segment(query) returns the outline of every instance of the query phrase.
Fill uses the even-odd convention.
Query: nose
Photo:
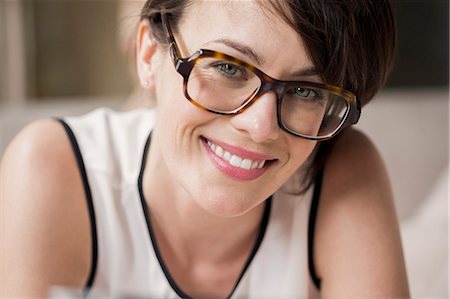
[[[233,127],[249,136],[254,141],[258,143],[270,142],[275,140],[279,137],[280,131],[277,121],[277,104],[275,92],[266,92],[254,101],[251,106],[241,113],[233,116],[231,119],[231,123]]]

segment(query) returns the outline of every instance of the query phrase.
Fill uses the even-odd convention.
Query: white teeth
[[[231,158],[231,154],[229,152],[225,151],[222,157],[223,159],[229,162]]]
[[[242,162],[242,159],[240,157],[233,155],[230,160],[229,163],[234,166],[236,167],[240,167]]]
[[[220,146],[216,146],[215,153],[217,156],[221,157],[223,156],[223,152],[224,152],[222,148]]]
[[[248,169],[247,170],[251,169],[252,163],[252,161],[248,159],[244,159],[242,162],[240,167],[244,169]]]
[[[221,147],[217,145],[208,140],[207,139],[207,144],[216,155],[221,158],[227,161],[233,166],[248,170],[253,169],[259,169],[263,167],[264,167],[266,161],[264,160],[257,160],[245,159],[235,155],[232,155]]]

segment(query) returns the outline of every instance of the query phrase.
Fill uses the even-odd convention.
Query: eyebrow
[[[251,59],[255,63],[260,66],[264,64],[264,59],[257,54],[252,48],[241,43],[230,39],[224,38],[220,38],[213,41],[212,42],[216,43],[220,43],[232,48]],[[294,77],[300,77],[321,76],[320,72],[317,69],[314,65],[296,71],[291,75]]]
[[[299,76],[299,77],[304,76],[321,76],[320,72],[319,72],[315,66],[310,66],[303,69],[301,69],[293,73],[292,75],[296,77]]]
[[[259,65],[263,65],[264,64],[264,60],[251,48],[250,47],[236,41],[224,38],[220,38],[213,41],[217,43],[221,43],[236,50],[249,58],[254,62]]]

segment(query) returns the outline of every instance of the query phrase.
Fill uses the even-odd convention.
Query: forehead
[[[248,36],[261,37],[278,32],[278,35],[286,36],[289,33],[293,33],[291,38],[298,39],[299,37],[293,29],[289,27],[275,11],[273,7],[269,2],[249,0],[206,0],[204,1],[194,1],[187,13],[184,19],[184,28],[191,26],[200,34],[208,36],[212,36],[216,34],[227,34],[231,36],[239,37],[238,34],[245,34]]]
[[[226,49],[215,41],[222,39],[232,40],[252,48],[262,59],[266,63],[258,66],[271,69],[275,71],[280,68],[289,72],[289,68],[296,69],[312,66],[300,35],[284,21],[269,2],[255,1],[238,1],[223,0],[219,1],[194,1],[189,10],[184,17],[178,30],[187,51],[191,54],[197,49],[206,47],[213,50],[224,51],[232,56],[237,54],[231,49]]]

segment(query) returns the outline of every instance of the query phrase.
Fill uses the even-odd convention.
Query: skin
[[[89,217],[79,172],[74,156],[64,129],[53,120],[42,120],[29,125],[20,132],[6,150],[0,166],[0,276],[0,298],[19,297],[46,297],[48,287],[52,285],[65,285],[73,287],[80,287],[87,281],[91,260],[91,247]]]
[[[152,223],[163,258],[176,282],[185,292],[195,297],[226,297],[232,289],[254,243],[266,198],[276,191],[307,159],[315,147],[315,142],[290,136],[279,128],[276,121],[276,100],[273,93],[266,93],[243,113],[235,116],[219,116],[196,108],[185,99],[182,90],[182,78],[175,70],[165,47],[156,42],[147,23],[141,22],[137,39],[137,67],[141,85],[156,93],[158,115],[144,175],[144,191],[152,216]],[[1,164],[0,183],[1,218],[3,222],[0,241],[2,247],[0,281],[1,295],[45,296],[48,286],[58,284],[82,287],[89,273],[91,252],[89,221],[81,180],[67,136],[59,124],[49,119],[29,124],[15,139],[7,150]],[[322,194],[317,222],[314,258],[318,273],[322,280],[322,297],[327,298],[407,298],[408,290],[397,221],[387,174],[377,150],[362,133],[349,129],[339,139],[329,159],[325,170]],[[252,2],[239,3],[239,10],[233,3],[211,2],[196,2],[183,20],[180,32],[174,35],[184,57],[202,47],[227,53],[254,64],[275,79],[318,81],[316,76],[292,76],[296,72],[313,67],[298,34],[277,17],[264,12]],[[223,174],[212,165],[200,140],[200,135],[268,155],[277,161],[261,176],[251,181],[238,181]],[[261,57],[260,64],[229,46],[215,41],[225,38],[245,44]]]

